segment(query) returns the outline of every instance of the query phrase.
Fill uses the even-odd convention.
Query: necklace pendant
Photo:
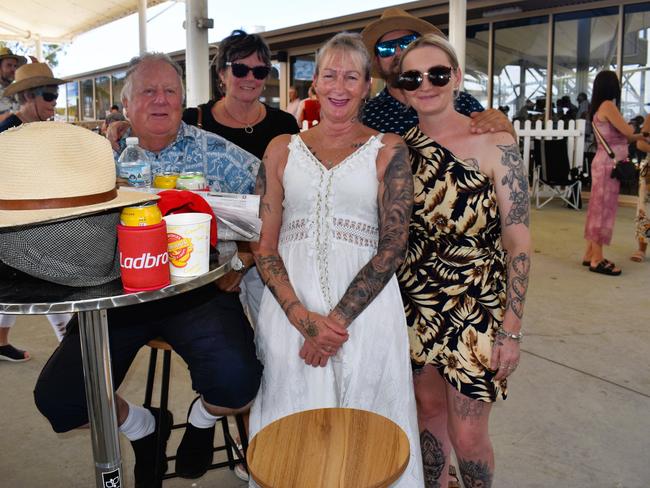
[[[244,128],[245,133],[250,134],[252,134],[254,130],[252,126],[248,125]]]

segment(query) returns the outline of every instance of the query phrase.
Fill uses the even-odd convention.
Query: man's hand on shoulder
[[[516,138],[517,136],[511,123],[505,114],[500,111],[500,110],[492,108],[481,112],[475,112],[471,113],[470,131],[475,134],[481,134],[487,132],[507,132]]]

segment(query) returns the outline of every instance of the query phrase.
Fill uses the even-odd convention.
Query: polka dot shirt
[[[365,125],[379,131],[384,133],[389,132],[404,135],[409,129],[418,124],[418,116],[414,109],[403,104],[389,94],[385,87],[378,95],[367,102],[364,108],[362,118]],[[464,115],[468,115],[473,112],[480,112],[484,110],[480,103],[471,95],[466,92],[460,92],[454,104],[456,111]]]

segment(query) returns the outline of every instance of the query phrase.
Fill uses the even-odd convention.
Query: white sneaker
[[[236,466],[235,464],[234,472],[237,477],[243,481],[249,481],[249,476],[243,465],[244,464],[237,464]]]

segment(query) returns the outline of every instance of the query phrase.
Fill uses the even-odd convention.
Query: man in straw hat
[[[414,40],[422,35],[431,33],[445,37],[439,29],[428,22],[414,16],[399,8],[393,7],[385,10],[379,19],[368,24],[361,33],[365,45],[373,59],[372,76],[383,79],[387,86],[375,97],[366,103],[362,115],[364,124],[381,132],[391,132],[403,135],[412,127],[418,124],[417,112],[411,107],[407,107],[401,90],[393,85],[398,75],[401,52]],[[472,123],[475,131],[507,131],[514,134],[514,129],[504,114],[497,109],[484,110],[478,101],[467,92],[459,92],[455,105],[456,111],[474,118]]]
[[[0,132],[23,123],[49,120],[54,116],[56,103],[58,96],[58,85],[65,83],[62,79],[55,78],[49,66],[45,63],[35,62],[17,68],[15,81],[5,89],[5,96],[15,96],[19,104],[19,110],[0,123]]]
[[[6,118],[19,108],[15,100],[4,93],[5,89],[14,81],[15,74],[18,67],[26,63],[26,57],[15,55],[8,47],[0,47],[0,122]]]

